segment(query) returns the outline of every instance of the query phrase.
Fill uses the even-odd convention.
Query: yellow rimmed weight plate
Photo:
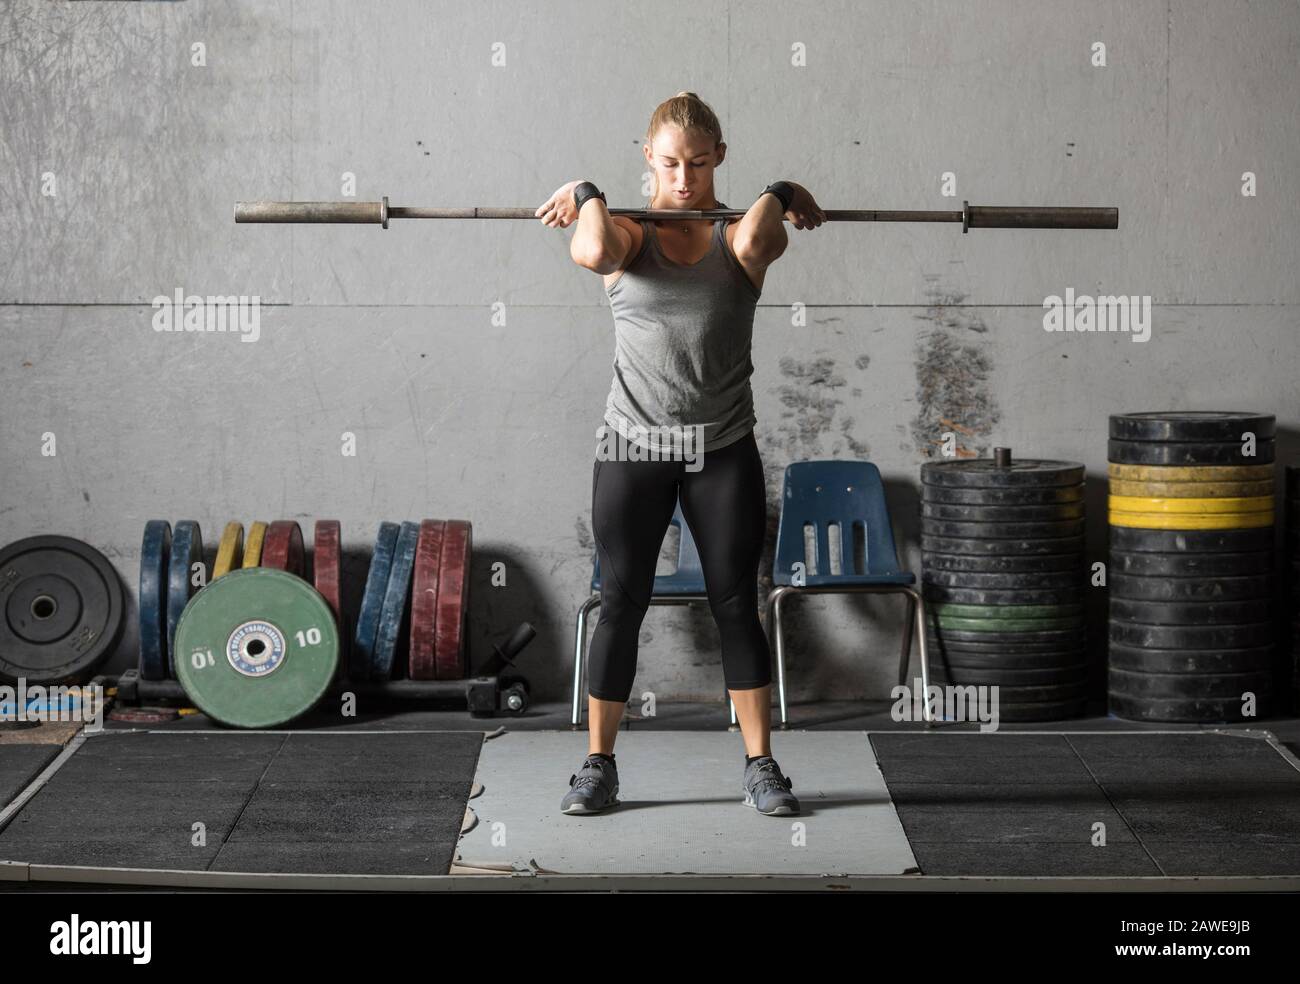
[[[259,567],[260,563],[264,540],[268,527],[266,522],[256,521],[250,524],[244,548],[242,564],[243,568]]]
[[[238,565],[242,551],[244,532],[242,524],[237,522],[230,522],[225,527],[222,534],[212,572],[213,580],[228,573]]]
[[[1140,465],[1109,463],[1109,478],[1130,481],[1153,482],[1207,482],[1272,481],[1275,465],[1176,466]]]
[[[1271,514],[1276,509],[1273,495],[1243,498],[1234,497],[1222,498],[1158,498],[1122,496],[1111,494],[1108,503],[1111,512],[1124,512],[1180,514],[1238,514],[1266,512]]]
[[[1109,514],[1110,525],[1148,529],[1189,530],[1220,530],[1264,527],[1273,525],[1274,517],[1271,512],[1234,513],[1224,514],[1198,514],[1127,512],[1112,510]]]
[[[1128,496],[1154,498],[1219,498],[1269,496],[1273,494],[1274,484],[1272,480],[1258,481],[1193,482],[1186,481],[1147,482],[1112,479],[1108,485],[1112,496]]]

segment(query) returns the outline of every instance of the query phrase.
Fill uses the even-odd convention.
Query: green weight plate
[[[1194,601],[1209,602],[1261,599],[1271,597],[1274,579],[1269,575],[1230,577],[1171,577],[1127,575],[1115,572],[1110,575],[1109,590],[1111,599],[1126,599],[1136,601],[1190,602]]]
[[[937,553],[982,556],[1019,557],[1032,556],[1068,556],[1076,560],[1081,559],[1084,548],[1084,538],[1080,536],[1053,538],[1011,539],[973,539],[933,536],[926,534],[923,530],[921,541],[923,556],[928,553]]]
[[[1108,699],[1109,709],[1116,716],[1128,720],[1196,723],[1237,722],[1243,721],[1243,703],[1239,700],[1193,699],[1166,699],[1134,697],[1111,692]],[[1270,697],[1261,695],[1254,706],[1255,716],[1248,720],[1254,721],[1272,714],[1272,702]]]
[[[1079,570],[1054,572],[996,573],[928,571],[923,569],[922,579],[924,583],[955,588],[1025,590],[1031,590],[1081,587],[1085,583]]]
[[[1085,505],[1081,502],[1039,506],[1019,505],[989,506],[922,502],[922,516],[929,519],[948,520],[963,522],[992,523],[1056,522],[1083,519]]]
[[[973,573],[1034,573],[1074,571],[1082,578],[1082,558],[1077,554],[1069,554],[1013,556],[985,556],[966,554],[946,554],[929,551],[922,553],[922,571],[965,571]]]
[[[1112,479],[1143,482],[1198,482],[1273,481],[1275,469],[1272,464],[1238,465],[1167,466],[1113,463],[1108,463],[1108,476]]]
[[[309,583],[290,573],[272,568],[246,568],[232,571],[197,593],[186,607],[177,629],[175,659],[179,681],[195,705],[210,717],[225,724],[245,728],[272,728],[293,720],[314,706],[330,686],[339,660],[339,638],[334,616],[325,600]]]
[[[951,682],[961,685],[997,685],[1004,688],[1033,687],[1086,683],[1088,670],[1086,662],[1072,666],[1015,670],[997,667],[979,668],[960,666],[936,667],[935,678],[940,682]]]
[[[1074,520],[1039,522],[963,522],[921,518],[922,535],[947,538],[1002,541],[1039,538],[1050,539],[1072,538],[1084,535],[1085,520]]]
[[[1127,551],[1111,551],[1110,558],[1111,584],[1117,575],[1151,578],[1167,578],[1175,580],[1268,575],[1274,568],[1274,554],[1270,551],[1256,551],[1241,553],[1162,553]]]
[[[1008,466],[998,466],[993,459],[963,460],[925,463],[921,470],[921,483],[938,486],[966,488],[1014,488],[1074,486],[1083,482],[1085,475],[1084,465],[1073,462],[1029,459],[1015,460]]]
[[[1112,615],[1109,620],[1109,639],[1111,643],[1140,648],[1171,649],[1213,649],[1252,648],[1272,643],[1273,622],[1261,622],[1245,624],[1188,626],[1184,625],[1160,625],[1121,620]]]
[[[1241,442],[1245,433],[1252,433],[1257,440],[1274,438],[1276,420],[1275,415],[1235,411],[1177,411],[1173,412],[1145,412],[1111,415],[1109,419],[1109,438],[1131,441],[1160,442]]]
[[[945,648],[970,648],[974,644],[995,648],[1000,647],[1009,649],[1013,646],[1025,652],[1040,646],[1046,650],[1068,650],[1083,647],[1084,633],[1078,630],[1042,630],[1011,632],[996,632],[945,630],[940,637],[936,637],[939,645]]]
[[[1081,604],[1083,597],[1083,588],[1067,588],[1032,590],[991,590],[949,587],[940,585],[923,584],[924,595],[927,600],[965,604],[993,605],[1034,604]]]
[[[1016,605],[998,606],[968,605],[937,602],[927,608],[934,614],[947,617],[991,619],[1031,619],[1058,618],[1081,615],[1083,611],[1083,604],[1051,605]]]
[[[1112,667],[1108,670],[1108,684],[1111,693],[1138,698],[1189,699],[1240,699],[1243,693],[1249,692],[1258,695],[1272,693],[1271,673],[1263,672],[1226,674],[1182,673],[1168,674],[1122,670]]]
[[[1110,597],[1110,617],[1128,622],[1137,622],[1154,625],[1185,626],[1234,625],[1265,621],[1272,616],[1271,599],[1215,602],[1207,601],[1172,602],[1136,600]]]
[[[1203,465],[1261,465],[1273,462],[1275,452],[1273,440],[1259,440],[1255,446],[1253,455],[1243,454],[1243,445],[1240,441],[1226,442],[1143,442],[1110,439],[1108,443],[1108,462],[1123,464],[1174,466]]]
[[[1068,486],[1033,488],[960,488],[922,484],[921,489],[922,502],[976,506],[1034,506],[1083,503],[1085,486],[1081,484]]]
[[[964,667],[976,669],[1019,671],[1024,670],[1047,670],[1087,663],[1086,650],[1078,648],[1068,650],[1056,649],[1040,652],[1023,652],[1018,650],[993,646],[982,649],[966,648],[956,649],[946,646],[938,654],[932,656],[932,666],[941,661],[951,667]]]
[[[1114,669],[1164,674],[1181,673],[1240,673],[1264,671],[1270,669],[1274,647],[1265,645],[1246,649],[1228,649],[1208,650],[1139,648],[1110,643],[1107,662]]]
[[[1185,553],[1242,552],[1269,551],[1273,550],[1274,536],[1272,527],[1264,527],[1228,530],[1153,530],[1130,527],[1111,526],[1108,532],[1111,551],[1149,552],[1181,554]]]
[[[974,632],[997,632],[1002,633],[1026,631],[1044,631],[1082,629],[1086,620],[1081,616],[1056,619],[978,619],[937,616],[935,620],[941,632],[949,629]]]

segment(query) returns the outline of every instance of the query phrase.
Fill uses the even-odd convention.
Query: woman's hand
[[[573,191],[582,181],[572,181],[560,187],[545,204],[538,208],[535,214],[546,226],[553,228],[565,228],[577,220],[578,214],[574,206]]]
[[[785,214],[797,229],[810,229],[821,225],[826,219],[825,213],[818,206],[810,192],[802,186],[793,182],[789,182],[795,193]]]

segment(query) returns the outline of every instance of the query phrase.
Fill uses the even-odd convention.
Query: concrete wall
[[[592,444],[610,380],[612,325],[599,279],[570,263],[565,232],[526,222],[394,222],[391,228],[234,225],[231,204],[242,199],[340,200],[344,173],[356,174],[356,198],[407,204],[536,206],[565,180],[593,178],[619,206],[644,202],[642,138],[652,107],[681,88],[697,91],[718,111],[730,149],[715,190],[728,206],[747,206],[777,177],[804,183],[825,208],[960,208],[960,203],[1118,205],[1119,232],[959,231],[950,226],[832,224],[800,233],[768,276],[755,324],[754,387],[775,532],[780,476],[793,459],[869,456],[884,471],[906,559],[917,565],[917,474],[948,419],[968,429],[968,450],[1010,444],[1018,455],[1082,460],[1089,467],[1092,554],[1103,559],[1106,415],[1118,411],[1189,408],[1256,409],[1278,414],[1282,460],[1296,460],[1300,205],[1300,8],[1291,0],[1115,0],[1111,2],[731,2],[430,4],[419,0],[129,3],[10,0],[0,21],[0,542],[47,531],[82,537],[108,553],[134,592],[144,520],[197,518],[211,542],[227,520],[340,518],[349,550],[353,595],[379,520],[466,517],[475,525],[473,639],[476,657],[521,618],[540,629],[526,659],[536,694],[565,693],[574,611],[588,590]],[[794,697],[885,697],[896,668],[897,602],[811,598],[792,621]],[[710,699],[723,692],[715,629],[706,611],[654,609],[645,624],[636,692]],[[1071,286],[1080,293],[1149,295],[1154,302],[1152,339],[1043,332],[1041,302]],[[176,292],[261,297],[261,339],[154,331],[151,298]],[[133,627],[110,667],[135,661]],[[340,454],[342,432],[357,434],[357,457]],[[1257,174],[1258,195],[1241,195],[1244,171]],[[496,561],[506,564],[506,587],[487,582]],[[944,171],[956,174],[956,198],[940,194]],[[1091,65],[1093,43],[1106,43],[1106,67]],[[41,456],[44,433],[57,435],[57,455]],[[791,324],[794,304],[807,305],[807,325]],[[202,43],[207,66],[192,65],[192,45]]]

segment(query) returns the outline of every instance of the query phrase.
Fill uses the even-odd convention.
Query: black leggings
[[[701,454],[699,471],[688,471],[686,461],[646,461],[596,460],[593,475],[592,519],[601,572],[601,608],[590,651],[588,675],[590,694],[599,699],[627,703],[636,670],[639,631],[649,605],[659,553],[680,493],[683,515],[699,550],[710,608],[720,634],[725,683],[730,690],[754,689],[771,683],[769,648],[757,612],[757,573],[766,531],[766,496],[763,469],[753,432],[721,449]]]

